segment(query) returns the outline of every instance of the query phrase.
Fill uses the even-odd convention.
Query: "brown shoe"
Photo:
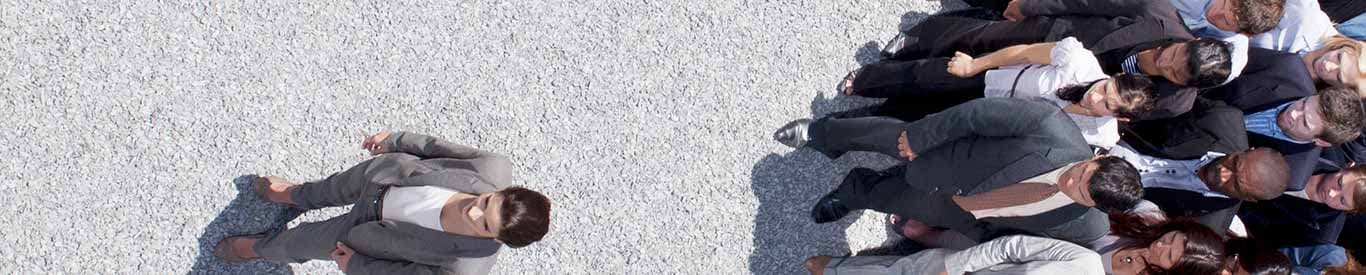
[[[214,250],[214,255],[223,260],[230,263],[238,263],[261,258],[258,256],[249,258],[241,256],[241,254],[233,248],[232,243],[237,240],[244,238],[256,239],[259,240],[263,238],[265,234],[258,234],[256,235],[250,235],[234,236],[225,238],[218,243]]]
[[[822,275],[824,270],[833,259],[834,258],[830,256],[814,256],[807,259],[804,264],[807,270],[813,275]]]
[[[254,191],[264,200],[297,208],[299,207],[288,200],[288,192],[299,185],[290,182],[283,178],[272,176],[267,176],[265,177],[257,177],[253,185]],[[278,184],[285,186],[282,190],[274,190],[277,188],[271,188]],[[283,193],[285,197],[281,198],[278,194]],[[277,194],[274,196],[271,194]]]

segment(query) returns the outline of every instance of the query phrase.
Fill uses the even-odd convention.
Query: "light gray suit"
[[[486,274],[491,270],[501,244],[492,239],[455,235],[404,222],[380,220],[374,202],[381,190],[390,186],[437,186],[472,194],[490,193],[511,186],[512,166],[505,156],[415,133],[396,132],[382,142],[391,153],[381,155],[319,181],[305,183],[291,193],[294,202],[301,208],[312,209],[355,204],[348,214],[320,222],[306,223],[290,229],[270,234],[254,246],[255,251],[265,259],[280,262],[302,262],[312,259],[327,259],[339,240],[356,251],[346,268],[347,274]]]

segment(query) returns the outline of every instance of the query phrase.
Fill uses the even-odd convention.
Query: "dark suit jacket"
[[[1198,99],[1191,111],[1174,118],[1121,124],[1122,140],[1137,152],[1146,155],[1169,159],[1198,159],[1210,151],[1228,154],[1245,151],[1249,148],[1243,112],[1221,102],[1207,99]]]
[[[343,237],[343,241],[356,250],[347,267],[348,274],[456,274],[466,272],[486,273],[492,268],[493,259],[502,245],[494,240],[450,234],[409,223],[386,220],[376,220],[362,223],[354,227]],[[505,156],[415,133],[396,132],[383,142],[392,152],[376,157],[365,172],[365,177],[375,184],[391,186],[439,186],[465,193],[480,194],[495,192],[512,185],[512,164]],[[481,266],[468,266],[469,261]]]
[[[1249,114],[1275,107],[1286,102],[1313,95],[1317,92],[1313,81],[1298,55],[1289,53],[1252,47],[1248,52],[1249,57],[1247,66],[1242,75],[1229,84],[1208,90],[1202,93],[1202,97],[1223,101]],[[1254,147],[1267,147],[1275,149],[1284,154],[1290,169],[1290,179],[1287,190],[1302,190],[1304,184],[1312,173],[1319,157],[1321,149],[1311,144],[1297,144],[1279,140],[1255,133],[1248,133],[1249,144]]]
[[[1170,217],[1190,217],[1220,233],[1226,233],[1234,217],[1237,213],[1241,201],[1235,199],[1206,197],[1196,192],[1164,188],[1145,188],[1144,199],[1151,201],[1156,204]]]
[[[1093,154],[1077,127],[1059,108],[1043,99],[984,98],[971,101],[909,124],[906,129],[910,147],[917,152],[918,158],[905,164],[905,180],[915,192],[906,192],[917,195],[904,200],[949,200],[954,195],[971,195],[1014,184],[1072,163],[1089,159]],[[987,218],[982,221],[1066,240],[1085,243],[1100,237],[1108,232],[1108,219],[1094,217],[1100,211],[1074,204],[1034,216],[1014,218]],[[950,226],[972,237],[984,237],[985,232],[975,225]],[[930,213],[926,215],[966,215],[962,210]],[[930,220],[941,220],[934,217],[917,217],[930,224]],[[963,220],[959,217],[946,220]]]
[[[1125,0],[1030,0],[1022,2],[1021,9],[1022,14],[1030,18],[1056,18],[1053,29],[1050,34],[1051,41],[1071,36],[1077,37],[1085,45],[1094,52],[1104,52],[1134,45],[1156,41],[1189,40],[1194,38],[1169,1]]]
[[[1321,244],[1335,244],[1343,228],[1346,216],[1343,212],[1319,203],[1293,196],[1284,195],[1271,200],[1244,203],[1238,213],[1239,217],[1251,236],[1276,247],[1305,246]]]

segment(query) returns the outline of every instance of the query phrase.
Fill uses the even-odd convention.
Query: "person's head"
[[[1359,41],[1345,36],[1338,35],[1323,39],[1323,44],[1320,48],[1304,55],[1304,60],[1311,76],[1315,81],[1329,86],[1351,88],[1362,98],[1366,98],[1366,53],[1366,42]]]
[[[1197,176],[1212,190],[1230,197],[1245,201],[1254,201],[1267,200],[1280,196],[1285,190],[1289,180],[1288,173],[1289,169],[1286,161],[1282,154],[1272,148],[1256,148],[1249,150],[1235,153],[1222,157],[1198,169]]]
[[[1058,90],[1054,93],[1058,98],[1075,104],[1085,109],[1093,116],[1111,116],[1132,119],[1141,117],[1153,108],[1157,97],[1156,90],[1152,81],[1146,76],[1133,74],[1121,73],[1109,78],[1100,80],[1087,84],[1069,86]]]
[[[1306,184],[1305,191],[1309,200],[1324,204],[1334,209],[1357,213],[1366,212],[1366,165],[1357,165],[1332,173],[1313,178]]]
[[[1295,140],[1310,141],[1321,147],[1326,147],[1347,142],[1357,138],[1362,132],[1363,121],[1366,117],[1366,112],[1363,108],[1361,100],[1350,89],[1333,87],[1322,90],[1316,95],[1299,99],[1277,116],[1277,124],[1287,136]]]
[[[1120,248],[1120,251],[1131,250],[1135,252],[1129,260],[1111,261],[1111,270],[1113,274],[1216,274],[1222,269],[1225,256],[1224,239],[1210,228],[1187,218],[1176,218],[1153,225],[1139,222],[1129,222],[1125,219],[1114,220],[1111,227],[1114,234],[1125,239],[1127,244]]]
[[[1261,246],[1251,239],[1245,238],[1234,238],[1227,241],[1225,245],[1227,256],[1224,269],[1220,275],[1291,275],[1291,264],[1288,257],[1273,248]]]
[[[1143,192],[1137,169],[1126,161],[1120,158],[1111,156],[1100,156],[1072,166],[1062,174],[1059,180],[1058,186],[1064,194],[1083,205],[1093,207],[1108,213],[1121,213],[1133,208],[1142,198]]]
[[[523,247],[540,240],[548,233],[551,207],[549,199],[542,194],[522,187],[510,187],[497,192],[480,195],[472,206],[468,206],[465,212],[472,216],[479,215],[473,221],[477,231],[484,237],[491,237],[510,247],[515,248]]]
[[[1251,36],[1269,31],[1278,25],[1283,14],[1284,0],[1213,0],[1205,14],[1207,21],[1216,28],[1224,31],[1240,33]]]
[[[1232,72],[1232,47],[1229,43],[1215,39],[1203,38],[1198,38],[1190,41],[1173,43],[1157,48],[1156,56],[1154,62],[1158,74],[1177,85],[1201,88],[1209,88],[1223,84]]]

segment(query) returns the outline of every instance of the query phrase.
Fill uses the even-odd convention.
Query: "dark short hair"
[[[1361,100],[1354,90],[1342,87],[1332,87],[1319,91],[1319,98],[1320,108],[1324,122],[1324,129],[1318,138],[1332,144],[1340,144],[1348,142],[1359,137],[1362,131],[1363,121],[1366,117]]]
[[[1097,168],[1089,180],[1089,192],[1096,205],[1096,208],[1108,213],[1123,213],[1135,207],[1143,196],[1143,190],[1137,169],[1129,163],[1121,158],[1113,156],[1106,156],[1092,161],[1097,164]]]
[[[1221,40],[1206,38],[1199,38],[1187,42],[1187,61],[1190,75],[1187,85],[1203,89],[1218,86],[1225,82],[1231,73],[1232,69],[1231,44]]]
[[[512,248],[523,247],[540,240],[549,232],[549,215],[551,206],[548,198],[542,194],[522,187],[510,187],[497,192],[503,196],[500,215],[503,223],[501,229],[497,235],[496,239]]]
[[[1345,173],[1357,175],[1359,179],[1355,182],[1345,183],[1344,184],[1358,185],[1353,193],[1354,199],[1353,201],[1354,205],[1353,209],[1347,211],[1353,213],[1366,213],[1366,165],[1357,165],[1344,169]]]
[[[1232,197],[1247,201],[1257,201],[1273,199],[1281,195],[1285,191],[1289,181],[1289,170],[1287,162],[1282,154],[1275,149],[1264,147],[1252,149],[1241,153],[1245,154],[1244,161],[1248,161],[1248,156],[1255,155],[1262,155],[1264,157],[1254,158],[1261,161],[1251,162],[1246,167],[1251,171],[1235,171],[1235,176],[1239,173],[1251,172],[1248,176],[1252,182],[1245,183],[1241,182],[1234,186],[1234,194],[1226,194]]]
[[[1284,0],[1242,0],[1240,1],[1228,0],[1237,4],[1234,13],[1238,20],[1237,32],[1249,35],[1254,35],[1264,33],[1273,29],[1280,23],[1283,13]]]
[[[1245,271],[1252,275],[1287,275],[1291,274],[1291,264],[1289,258],[1274,248],[1260,245],[1254,239],[1237,237],[1226,241],[1225,248],[1228,255],[1226,261],[1228,265],[1238,265]]]
[[[1158,96],[1154,83],[1146,76],[1137,74],[1122,73],[1111,77],[1115,81],[1119,96],[1125,102],[1129,103],[1127,108],[1116,110],[1115,115],[1121,117],[1135,119],[1144,117],[1155,107]]]

